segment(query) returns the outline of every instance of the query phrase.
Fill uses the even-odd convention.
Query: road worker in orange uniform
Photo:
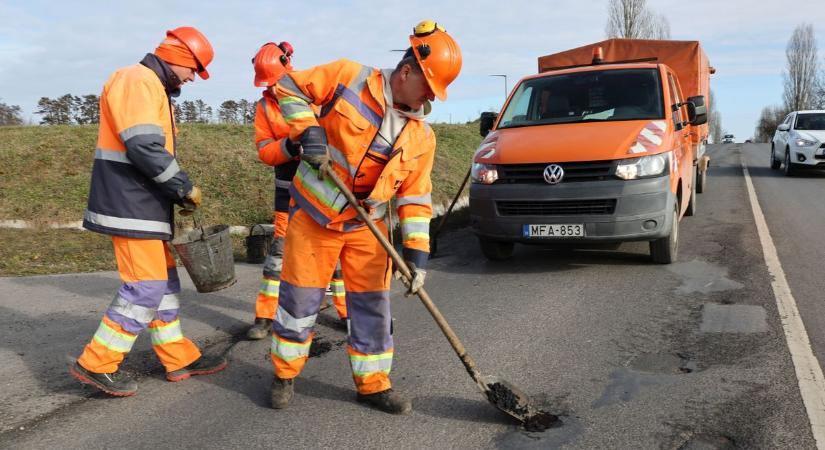
[[[447,99],[446,87],[458,76],[461,66],[461,54],[457,42],[431,20],[420,23],[409,38],[411,46],[395,69],[378,70],[345,59],[301,71],[288,72],[278,83],[276,93],[284,118],[290,127],[288,139],[301,144],[301,163],[291,186],[291,217],[286,238],[279,304],[273,326],[271,356],[276,374],[270,391],[273,408],[285,408],[293,395],[293,383],[306,363],[313,334],[312,329],[322,301],[325,286],[340,257],[346,289],[349,332],[347,349],[359,401],[387,413],[404,414],[412,409],[411,401],[391,389],[389,375],[394,356],[389,295],[391,268],[388,255],[333,183],[323,177],[324,169],[331,168],[355,194],[380,230],[387,232],[383,219],[389,201],[396,196],[403,238],[403,255],[414,275],[408,295],[422,288],[426,274],[424,267],[429,255],[429,222],[432,215],[430,178],[436,145],[433,130],[424,122],[434,98]],[[312,104],[321,108],[317,118]]]
[[[256,300],[254,325],[247,331],[247,338],[254,340],[262,339],[269,334],[278,303],[279,280],[282,267],[283,252],[288,220],[289,188],[299,163],[300,146],[287,139],[289,128],[283,118],[275,96],[275,85],[282,76],[292,70],[291,59],[293,48],[287,41],[277,44],[270,42],[261,47],[252,61],[255,69],[254,86],[266,88],[261,99],[257,102],[255,120],[255,137],[259,158],[264,163],[275,167],[275,187],[274,240],[264,264],[262,281]],[[333,302],[339,317],[339,324],[346,326],[346,313],[344,283],[338,266],[329,287]]]
[[[83,227],[92,231],[111,235],[122,285],[118,290],[91,340],[69,371],[72,376],[111,395],[118,396],[135,395],[137,387],[135,382],[117,369],[141,332],[148,328],[153,347],[165,369],[168,381],[179,381],[194,375],[210,374],[221,370],[227,365],[224,357],[203,357],[195,344],[183,336],[178,316],[180,283],[168,242],[173,236],[173,204],[181,205],[190,215],[201,203],[201,191],[180,167],[176,158],[176,129],[171,99],[180,93],[180,87],[198,74],[203,80],[209,77],[206,68],[215,56],[211,45],[202,33],[191,27],[180,27],[169,31],[154,52],[146,55],[140,63],[117,70],[107,81],[100,97],[100,122],[87,209],[84,215]]]

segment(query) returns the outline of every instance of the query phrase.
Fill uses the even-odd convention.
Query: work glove
[[[302,149],[301,160],[306,162],[315,169],[323,172],[323,166],[328,165],[330,158],[327,143],[326,132],[321,126],[310,126],[304,132],[301,137],[300,141]]]
[[[425,269],[417,268],[413,262],[409,261],[405,261],[413,276],[411,284],[397,268],[394,273],[394,279],[401,280],[408,289],[404,296],[408,297],[415,294],[423,287],[426,277],[426,273]]]
[[[183,209],[180,210],[180,214],[183,216],[188,216],[194,213],[195,210],[201,205],[202,199],[202,193],[200,187],[194,186],[190,191],[185,197],[182,202]]]

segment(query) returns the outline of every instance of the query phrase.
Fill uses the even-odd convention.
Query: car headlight
[[[620,161],[616,169],[616,177],[627,180],[649,177],[659,176],[667,173],[669,165],[671,152],[667,152],[659,154],[639,157],[639,158],[628,159]]]
[[[473,163],[471,171],[471,178],[473,183],[488,184],[492,184],[498,180],[498,176],[497,169],[495,165],[479,163]]]
[[[818,143],[815,141],[810,140],[802,138],[798,138],[793,142],[795,143],[797,147],[803,147],[812,146]]]

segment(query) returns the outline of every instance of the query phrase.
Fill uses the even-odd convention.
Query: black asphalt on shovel
[[[555,416],[531,407],[528,396],[511,384],[494,376],[482,376],[479,372],[474,361],[467,353],[465,348],[443,316],[423,288],[417,290],[417,295],[430,313],[464,365],[472,379],[485,395],[488,401],[501,411],[515,418],[529,427],[544,429],[548,428],[559,419]],[[345,196],[350,204],[357,212],[360,218],[369,228],[390,256],[398,269],[409,285],[412,279],[412,274],[405,262],[375,225],[350,191],[333,171],[326,167],[322,167],[325,176],[332,181]]]

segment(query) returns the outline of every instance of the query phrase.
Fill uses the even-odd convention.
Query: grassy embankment
[[[0,220],[24,220],[40,224],[39,229],[0,229],[0,276],[82,272],[115,269],[109,237],[84,231],[47,229],[47,224],[54,222],[66,223],[81,220],[88,193],[90,172],[97,133],[97,126],[40,126],[36,127],[0,127]],[[183,124],[178,139],[181,165],[204,191],[203,224],[251,225],[270,221],[273,192],[272,168],[259,163],[253,143],[253,127],[240,125],[207,125]],[[438,147],[433,171],[434,203],[446,203],[451,199],[466,173],[471,154],[480,142],[476,124],[466,125],[437,124],[433,126],[437,136]],[[243,256],[242,237],[235,237],[236,257]]]

